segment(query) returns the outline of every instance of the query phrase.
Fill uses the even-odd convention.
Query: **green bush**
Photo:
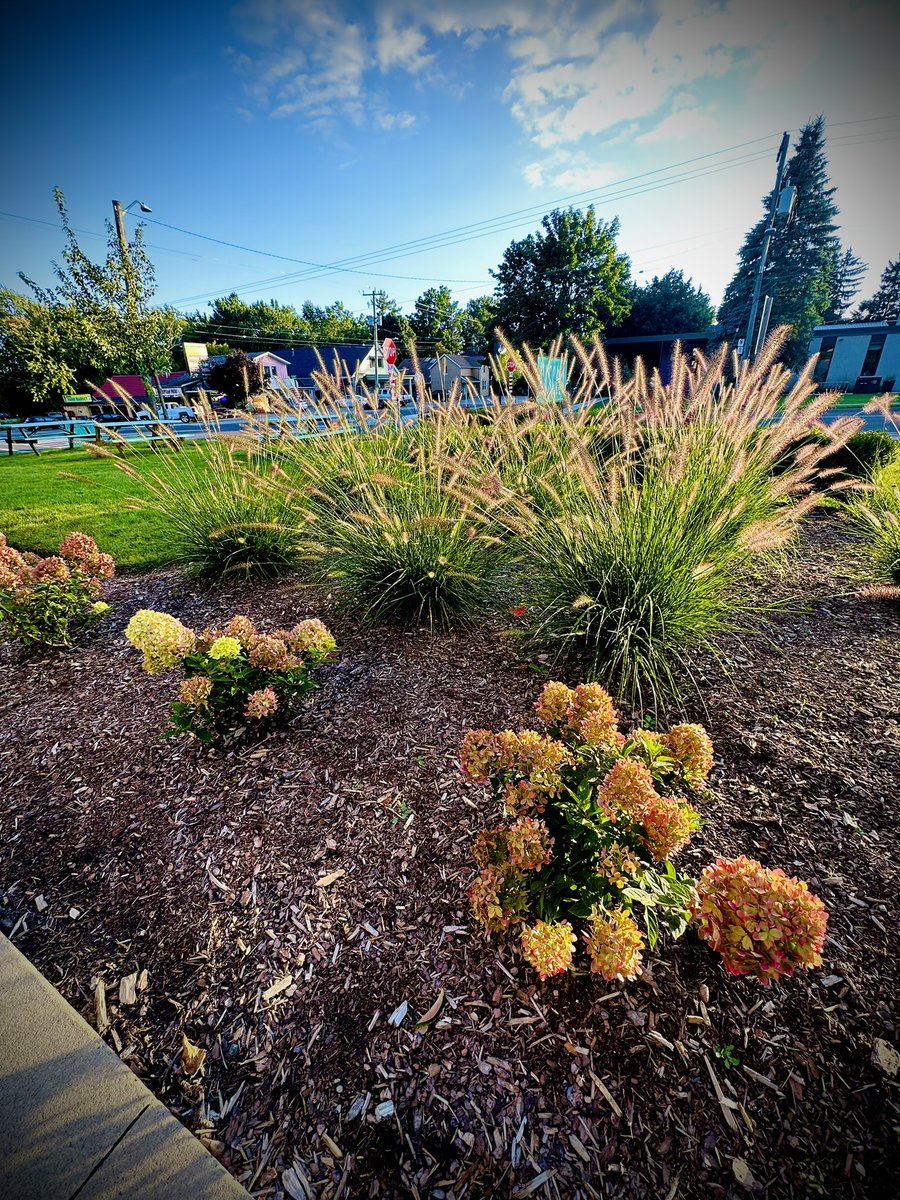
[[[870,480],[882,469],[896,460],[900,451],[900,444],[888,431],[861,431],[854,434],[842,445],[829,454],[825,462],[826,468],[839,471],[846,476],[856,479]],[[816,439],[820,445],[827,445],[826,435],[819,434]]]

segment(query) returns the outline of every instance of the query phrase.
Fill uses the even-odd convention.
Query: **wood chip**
[[[316,886],[323,888],[328,887],[346,874],[344,869],[340,868],[319,878],[316,882]]]
[[[36,909],[39,913],[44,911],[49,906],[43,894],[40,894],[35,897],[34,901]]]
[[[618,1117],[622,1118],[622,1110],[606,1086],[601,1080],[593,1071],[589,1071],[590,1078]]]
[[[894,1047],[881,1038],[875,1040],[873,1045],[872,1060],[873,1064],[892,1077],[897,1075],[900,1064],[900,1055]]]
[[[119,1004],[125,1006],[135,1004],[137,999],[136,988],[138,973],[135,972],[124,977],[120,980],[119,991]]]
[[[531,1195],[539,1188],[549,1181],[555,1174],[555,1170],[549,1169],[542,1172],[522,1187],[517,1190],[513,1193],[514,1200],[522,1200],[526,1197]]]
[[[95,985],[94,996],[97,1032],[102,1035],[106,1031],[109,1026],[106,1003],[106,990],[104,980],[98,979]]]
[[[287,990],[293,982],[293,975],[287,974],[274,982],[262,995],[263,1001],[268,1001]]]
[[[282,1173],[281,1182],[283,1188],[293,1200],[314,1200],[314,1194],[310,1182],[297,1164],[288,1168]]]
[[[731,1109],[737,1106],[725,1096],[708,1056],[704,1053],[703,1057],[713,1084],[714,1090],[727,1124],[732,1130],[737,1131],[739,1127]]]

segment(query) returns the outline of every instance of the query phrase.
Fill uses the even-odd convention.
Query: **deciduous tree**
[[[631,312],[616,332],[621,336],[634,336],[677,333],[706,330],[715,316],[709,296],[699,286],[695,287],[690,279],[685,279],[683,271],[673,269],[661,277],[656,276],[644,285],[633,285],[631,293]]]
[[[541,230],[509,245],[498,268],[492,274],[496,280],[497,323],[510,339],[544,349],[560,334],[588,339],[622,322],[630,311],[629,260],[617,247],[619,224],[616,218],[606,223],[598,218],[593,207],[582,210],[575,209],[555,210],[543,218]]]

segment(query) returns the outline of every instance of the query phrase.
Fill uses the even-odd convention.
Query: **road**
[[[864,430],[887,431],[895,438],[900,437],[898,429],[878,413],[864,413],[861,407],[835,409],[825,414],[822,419],[827,425],[843,417],[850,416],[861,418]],[[69,443],[64,435],[50,432],[42,433],[39,426],[35,428],[39,441],[39,449],[66,449]],[[179,422],[176,427],[179,437],[196,440],[209,436],[206,426],[199,422]],[[245,418],[227,418],[219,421],[219,429],[226,433],[236,433],[247,429],[249,424]],[[128,441],[141,442],[141,429],[135,426],[121,426],[118,431]],[[401,408],[401,416],[408,420],[413,418],[416,412],[415,405]],[[31,453],[27,444],[14,447],[14,453]],[[5,448],[0,441],[0,453]]]

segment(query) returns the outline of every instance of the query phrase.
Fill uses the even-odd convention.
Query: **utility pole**
[[[378,309],[380,301],[384,299],[384,293],[378,290],[374,289],[369,293],[363,293],[363,295],[371,298],[373,317],[373,334],[375,357],[375,397],[376,409],[379,404],[379,349],[378,326]]]
[[[753,334],[755,330],[759,303],[770,243],[775,231],[775,223],[782,191],[782,186],[790,140],[789,132],[784,131],[778,155],[776,180],[769,209],[767,226],[764,233],[760,257],[741,359],[747,361],[753,353]]]

